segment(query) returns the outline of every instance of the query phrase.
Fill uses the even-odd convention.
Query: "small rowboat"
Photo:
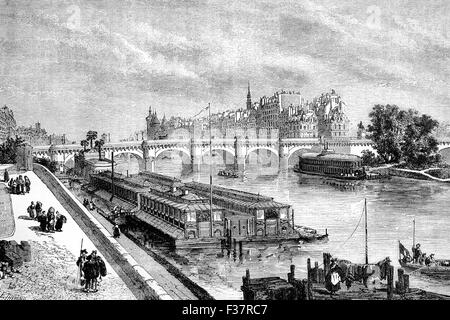
[[[428,265],[420,263],[414,262],[414,261],[409,252],[399,241],[399,263],[403,269],[404,268],[406,272],[413,273],[419,273],[426,276],[436,279],[443,280],[450,280],[450,260],[446,259],[437,259]],[[413,220],[413,249],[415,246],[415,220]]]
[[[228,170],[224,169],[226,170],[219,170],[218,175],[221,176],[231,178],[238,178],[239,176],[238,172],[237,172],[233,170]]]
[[[400,265],[409,273],[415,273],[417,272],[423,275],[437,279],[446,280],[450,280],[450,260],[436,260],[433,264],[429,266],[423,265],[416,263],[406,262],[399,260]]]

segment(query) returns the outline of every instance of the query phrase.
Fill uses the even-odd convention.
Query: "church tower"
[[[246,106],[247,110],[253,109],[252,108],[252,102],[251,100],[250,85],[248,81],[248,88],[247,99]]]

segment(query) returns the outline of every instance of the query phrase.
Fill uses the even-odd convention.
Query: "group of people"
[[[9,181],[8,184],[9,189],[11,194],[24,195],[22,194],[28,193],[30,192],[31,184],[31,183],[30,179],[26,176],[19,175],[18,177],[9,179],[9,176],[7,171],[5,170],[4,182]]]
[[[20,273],[20,271],[18,269],[14,268],[13,264],[7,261],[0,261],[0,280],[4,279],[8,277],[14,278],[13,277],[15,276],[12,274],[16,273]]]
[[[103,259],[98,255],[96,250],[93,250],[89,256],[86,249],[82,249],[79,257],[76,263],[79,269],[80,279],[80,284],[85,287],[82,289],[86,292],[97,292],[99,283],[102,279],[107,274],[106,265]]]
[[[39,222],[41,231],[46,232],[56,232],[54,231],[61,232],[62,230],[63,224],[67,222],[67,218],[61,214],[52,207],[48,208],[47,212],[43,210],[43,206],[41,202],[37,201],[35,205],[33,200],[27,210],[30,218]]]
[[[414,263],[418,263],[419,264],[429,266],[435,263],[434,253],[433,253],[428,256],[427,256],[425,252],[422,253],[420,243],[417,243],[415,247],[412,248],[413,258]]]
[[[88,199],[84,198],[83,203],[84,206],[90,210],[91,210],[91,211],[96,209],[96,206],[94,202],[92,201],[94,200],[89,201]]]

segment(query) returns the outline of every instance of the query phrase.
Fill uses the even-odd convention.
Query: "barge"
[[[333,151],[326,149],[319,153],[312,152],[310,153],[305,153],[299,156],[299,163],[294,167],[294,171],[299,173],[329,177],[342,180],[363,180],[366,176],[366,172],[363,166],[361,157],[351,154],[334,153]]]
[[[127,225],[146,229],[166,238],[169,245],[178,248],[205,248],[210,247],[219,248],[225,240],[231,239],[245,243],[250,242],[275,243],[305,240],[303,235],[294,227],[294,212],[290,205],[276,202],[272,198],[251,193],[214,186],[212,192],[212,204],[210,204],[210,185],[194,182],[184,183],[179,179],[149,172],[142,172],[131,177],[116,175],[112,178],[110,172],[91,174],[88,190],[105,199],[114,197],[120,199],[131,213],[126,216]],[[324,238],[317,233],[317,237]]]

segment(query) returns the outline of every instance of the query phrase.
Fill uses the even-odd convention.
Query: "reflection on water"
[[[324,183],[323,178],[306,176],[291,172],[278,174],[278,167],[263,168],[247,166],[245,178],[230,179],[213,175],[214,183],[221,185],[274,197],[276,201],[290,203],[295,211],[295,224],[309,226],[321,232],[328,228],[329,238],[328,243],[304,244],[300,246],[254,248],[244,246],[244,255],[242,259],[230,257],[224,251],[224,258],[219,251],[199,251],[178,253],[188,260],[178,264],[186,274],[219,298],[242,299],[240,288],[245,269],[250,269],[251,277],[268,276],[279,276],[285,279],[291,263],[296,265],[299,277],[305,277],[306,259],[309,257],[321,264],[323,252],[329,252],[336,256],[360,263],[364,262],[364,239],[363,220],[351,239],[345,242],[356,226],[363,211],[364,198],[367,198],[369,261],[376,262],[388,256],[398,267],[398,243],[400,239],[408,249],[412,244],[412,219],[416,219],[416,242],[420,242],[426,254],[435,253],[437,258],[450,258],[449,244],[450,222],[448,218],[450,203],[450,185],[424,181],[396,178],[386,181],[363,181],[352,190],[339,188]],[[410,279],[412,287],[418,287],[445,294],[450,294],[450,282],[444,283],[413,274]],[[179,158],[175,157],[171,159],[159,160],[156,164],[156,171],[167,175],[181,177],[181,162]],[[201,172],[182,177],[185,181],[209,182],[209,169],[206,165]],[[215,165],[213,172],[217,173],[219,165]]]

